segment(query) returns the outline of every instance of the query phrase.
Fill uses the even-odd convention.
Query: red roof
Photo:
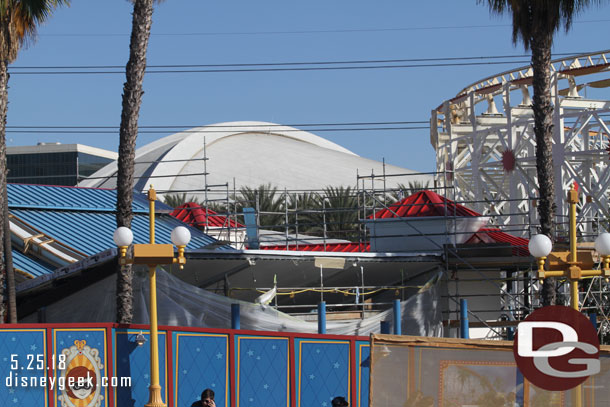
[[[462,205],[456,203],[434,192],[428,190],[424,190],[405,198],[398,202],[393,204],[387,209],[383,209],[368,217],[371,219],[378,219],[400,217],[448,216],[471,216],[478,217],[482,215]]]
[[[503,232],[499,229],[495,228],[482,228],[472,236],[465,244],[490,243],[508,243],[512,248],[512,252],[513,256],[522,256],[526,257],[530,255],[528,247],[529,240],[524,238],[517,237],[507,233]]]
[[[506,243],[512,247],[512,254],[515,256],[529,256],[528,244],[529,240],[511,235],[495,228],[482,228],[469,239],[465,244],[492,243]],[[346,243],[326,243],[326,252],[341,252],[345,253],[354,252],[370,252],[370,243],[358,243],[348,242]],[[323,244],[298,245],[298,251],[310,251],[323,252],[325,248]],[[261,246],[260,250],[280,250],[297,251],[297,245],[291,245],[287,247],[285,245],[275,245],[273,246]]]
[[[359,243],[347,242],[345,243],[326,243],[326,252],[342,252],[346,253],[351,252],[370,252],[370,243]],[[298,251],[324,251],[324,244],[307,244],[307,245],[298,245]],[[261,250],[280,250],[297,251],[297,245],[291,245],[287,247],[284,245],[278,245],[274,246],[261,246]]]
[[[228,220],[226,216],[219,215],[214,211],[210,209],[206,209],[199,204],[193,202],[189,202],[175,208],[171,215],[175,217],[183,222],[195,227],[202,229],[207,225],[209,227],[220,227],[243,228],[244,226],[238,222],[232,220]]]

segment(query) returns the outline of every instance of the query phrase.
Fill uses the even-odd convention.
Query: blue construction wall
[[[60,363],[60,355],[66,355],[65,368],[69,373],[75,367],[80,366],[85,367],[91,376],[109,376],[107,351],[108,345],[107,330],[103,328],[56,328],[50,330],[51,357],[49,364],[56,382],[62,374]],[[103,387],[96,379],[96,386],[90,395],[95,401],[100,400],[100,406],[110,406],[108,387]],[[55,407],[67,404],[61,400],[70,396],[67,390],[59,390],[48,393]],[[71,362],[70,353],[74,353],[75,357]]]
[[[350,342],[320,339],[296,339],[295,344],[297,386],[297,407],[312,406],[330,407],[332,399],[337,396],[344,396],[351,404],[350,379],[351,368],[350,364]]]
[[[283,337],[273,337],[242,335],[235,335],[236,377],[236,405],[247,406],[290,406],[290,376],[291,372],[289,358],[289,338]]]
[[[367,341],[356,341],[356,356],[357,370],[356,387],[358,390],[356,403],[350,404],[356,407],[368,407],[369,403],[368,396],[369,398],[369,386],[370,364],[370,343]]]
[[[174,378],[174,406],[190,406],[194,402],[200,399],[200,395],[205,386],[215,391],[215,400],[217,407],[230,407],[230,384],[229,375],[230,371],[229,360],[229,334],[216,334],[196,332],[173,332]]]
[[[132,381],[130,387],[118,387],[115,391],[115,405],[123,407],[142,406],[148,402],[148,387],[150,383],[150,336],[148,330],[114,329],[114,377],[130,377]],[[159,380],[163,400],[167,400],[168,396],[167,353],[167,332],[159,331]],[[136,343],[136,336],[141,332],[146,340],[141,346]]]
[[[5,329],[0,332],[0,373],[2,380],[0,387],[0,406],[49,406],[48,391],[42,386],[23,386],[15,384],[23,378],[29,379],[38,377],[45,374],[48,366],[47,362],[48,354],[46,346],[47,340],[47,333],[45,329]],[[37,365],[38,355],[43,355],[44,362],[42,366]]]
[[[159,332],[159,376],[163,401],[170,407],[189,407],[198,400],[203,389],[210,388],[215,392],[216,406],[221,407],[307,407],[311,406],[330,407],[333,396],[344,396],[352,406],[368,407],[369,377],[369,343],[367,338],[356,337],[230,330],[213,330],[170,327],[160,327]],[[120,326],[113,324],[37,324],[33,325],[5,325],[0,334],[0,406],[56,407],[71,406],[128,407],[142,406],[148,402],[150,378],[150,334],[147,326]],[[59,380],[93,376],[93,385],[58,387]],[[141,345],[135,341],[139,333],[146,339]]]

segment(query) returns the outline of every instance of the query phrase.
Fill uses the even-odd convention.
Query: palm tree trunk
[[[6,274],[6,285],[8,293],[8,323],[18,323],[17,314],[16,291],[15,278],[13,264],[10,228],[10,223],[6,182],[6,175],[9,171],[5,171],[5,182],[3,194],[3,210],[4,219],[3,224],[4,234],[3,238],[4,248],[4,259]]]
[[[6,121],[8,105],[8,61],[0,57],[0,191],[4,192],[6,188]],[[1,260],[4,259],[5,252],[3,244],[0,245],[0,317],[0,324],[6,320],[6,310],[5,302],[6,292],[4,288],[4,281],[7,276],[5,262]],[[0,237],[0,241],[4,242],[4,225],[7,220],[3,210],[0,210]],[[0,208],[4,208],[5,204],[5,194],[0,192]],[[7,29],[1,26],[3,36]]]
[[[138,120],[143,90],[143,82],[146,65],[146,55],[152,22],[153,0],[135,0],[134,6],[129,60],[126,67],[126,80],[123,91],[117,182],[117,226],[123,226],[130,227],[133,216],[132,209],[134,177],[133,179],[136,141],[138,130]],[[131,323],[133,316],[132,282],[133,274],[131,266],[119,266],[117,277],[117,323]]]
[[[553,242],[555,233],[554,220],[556,207],[555,203],[554,174],[552,150],[553,118],[553,107],[551,103],[550,76],[552,32],[544,32],[544,30],[535,30],[532,35],[531,42],[533,77],[533,108],[535,125],[534,130],[536,141],[536,162],[539,193],[538,211],[542,233],[550,237]],[[555,279],[547,277],[544,281],[541,293],[542,306],[555,305]]]

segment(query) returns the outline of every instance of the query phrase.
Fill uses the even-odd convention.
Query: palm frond
[[[567,32],[570,28],[574,18],[588,7],[594,4],[600,4],[601,0],[538,0],[534,1],[528,0],[477,0],[477,4],[486,3],[491,13],[497,15],[501,15],[510,14],[512,18],[513,40],[515,44],[520,40],[523,44],[526,50],[530,48],[533,35],[540,35],[544,33],[552,38],[553,34],[562,28]]]
[[[420,181],[409,181],[407,185],[399,183],[396,188],[392,189],[387,195],[391,203],[398,202],[406,197],[418,192],[428,189],[430,184],[429,181],[424,182]]]
[[[322,203],[320,194],[313,192],[302,192],[304,193],[288,195],[288,209],[289,215],[288,220],[291,233],[298,228],[299,233],[305,233],[316,236],[322,236],[323,232],[323,228],[324,216],[322,212]]]
[[[323,199],[327,200],[326,209],[326,226],[329,237],[353,240],[358,239],[358,199],[356,191],[351,187],[343,187],[345,186],[335,187],[329,186],[324,189]]]
[[[61,5],[70,5],[70,0],[2,0],[0,3],[0,52],[4,58],[10,61],[14,60],[20,47],[29,45],[36,37],[37,27],[48,20],[56,8]]]
[[[187,195],[188,194],[185,193],[181,194],[171,194],[165,195],[163,199],[164,203],[173,208],[175,208],[185,203],[189,202],[187,199]]]
[[[239,213],[246,207],[251,207],[256,209],[259,215],[259,224],[262,226],[269,226],[271,229],[284,230],[279,226],[285,224],[284,206],[284,198],[283,194],[278,194],[278,187],[267,184],[253,188],[246,186],[240,188],[237,200],[237,206]]]

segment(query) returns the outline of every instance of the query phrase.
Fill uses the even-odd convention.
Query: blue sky
[[[510,18],[490,16],[488,9],[474,1],[410,1],[310,0],[306,2],[274,1],[236,1],[167,0],[155,8],[148,57],[148,65],[303,62],[523,55],[523,47],[512,45]],[[472,82],[525,64],[515,62],[499,65],[353,70],[224,73],[148,74],[144,83],[145,93],[139,122],[141,126],[195,126],[227,121],[251,120],[275,122],[279,124],[429,121],[431,110]],[[132,7],[128,1],[115,0],[97,1],[73,0],[71,7],[59,9],[40,30],[37,41],[22,51],[13,67],[84,66],[125,65],[127,61]],[[22,75],[14,68],[10,80],[8,126],[118,126],[120,122],[121,98],[124,74],[54,75]],[[314,132],[347,148],[362,156],[421,171],[433,171],[436,164],[427,129],[418,130]],[[569,34],[560,33],[555,37],[554,53],[577,53],[609,49],[610,5],[592,8],[578,17]],[[119,134],[45,133],[15,133],[7,132],[8,145],[30,145],[41,142],[81,143],[116,151]],[[171,133],[140,134],[138,147]],[[528,61],[527,56],[513,61]]]

